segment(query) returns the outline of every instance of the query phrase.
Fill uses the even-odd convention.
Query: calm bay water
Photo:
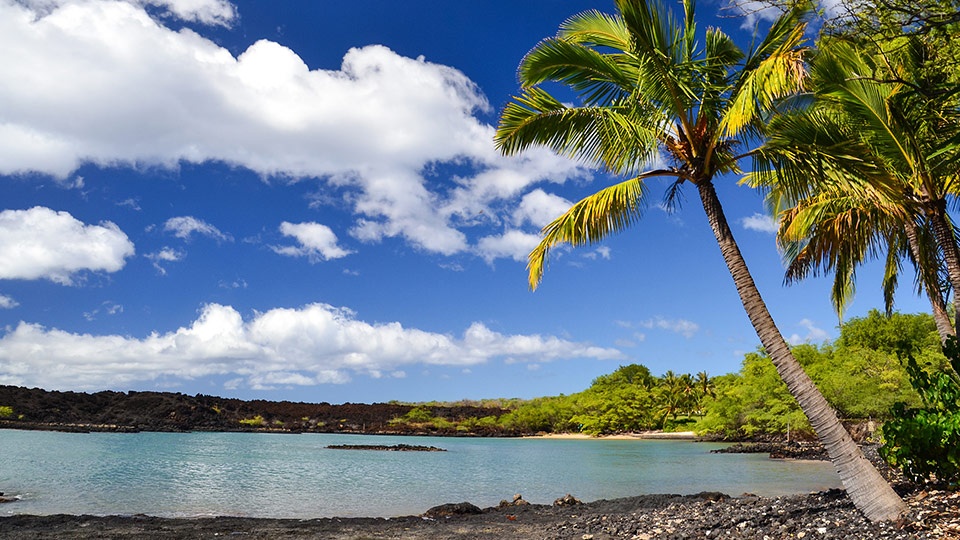
[[[724,445],[675,441],[440,438],[310,434],[293,435],[234,433],[97,433],[85,434],[0,430],[0,490],[23,499],[0,507],[1,514],[146,514],[162,516],[195,516],[224,515],[304,518],[342,516],[390,516],[416,514],[441,503],[468,501],[484,508],[520,492],[527,501],[547,504],[568,492],[585,501],[655,493],[689,494],[704,491],[719,491],[734,495],[747,492],[768,496],[811,492],[841,485],[830,463],[769,460],[765,454],[709,454],[709,450]],[[448,452],[387,452],[325,449],[330,444],[402,444],[436,445]]]

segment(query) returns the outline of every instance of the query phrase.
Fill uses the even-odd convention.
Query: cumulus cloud
[[[541,189],[536,189],[522,196],[520,203],[512,215],[515,225],[522,225],[527,222],[538,228],[542,228],[567,211],[574,204],[562,197],[547,193]]]
[[[319,261],[335,259],[345,257],[353,252],[339,247],[337,237],[333,231],[325,225],[313,222],[297,223],[283,222],[279,229],[283,235],[293,237],[299,242],[299,246],[276,246],[272,249],[277,253],[283,255],[299,257],[303,256],[308,257],[312,261]]]
[[[134,245],[116,225],[110,222],[103,222],[97,225],[84,224],[70,214],[39,206],[26,210],[6,210],[0,213],[0,279],[46,279],[60,284],[71,285],[78,274],[85,271],[117,272],[124,267],[127,258],[134,254]]]
[[[236,11],[234,7],[229,1],[221,0],[124,0],[133,5],[142,6],[149,6],[157,8],[160,16],[166,18],[174,18],[211,25],[228,26],[236,17]],[[55,10],[71,4],[80,3],[75,0],[16,0],[16,2],[40,14],[48,14]]]
[[[12,309],[20,305],[18,301],[9,296],[0,294],[0,309]]]
[[[501,235],[487,236],[480,239],[477,246],[477,253],[489,263],[498,258],[510,258],[516,261],[525,262],[531,250],[535,248],[540,241],[540,235],[528,233],[517,230],[510,230]]]
[[[135,3],[158,6],[166,10],[171,15],[184,20],[194,21],[210,25],[228,26],[236,17],[236,11],[234,7],[229,1],[219,0],[134,0]]]
[[[776,220],[770,216],[764,214],[756,213],[751,216],[743,218],[740,221],[742,226],[747,229],[765,233],[775,234],[778,230],[779,226]]]
[[[211,238],[220,241],[232,241],[232,237],[223,233],[216,227],[203,220],[190,216],[179,216],[167,220],[164,225],[164,230],[173,233],[176,237],[189,240],[194,234]]]
[[[620,351],[542,335],[506,335],[493,331],[481,323],[474,323],[459,337],[407,328],[396,322],[372,324],[358,319],[352,311],[316,303],[297,309],[279,308],[256,314],[247,321],[231,306],[213,304],[203,307],[197,319],[190,325],[165,334],[153,333],[142,339],[127,336],[78,334],[21,321],[0,339],[0,383],[56,389],[93,390],[164,378],[190,379],[213,375],[231,377],[233,387],[265,388],[275,385],[310,385],[347,382],[353,374],[376,375],[384,373],[402,373],[405,367],[420,365],[469,366],[496,360],[542,362],[569,358],[622,359]]]
[[[146,3],[166,9],[175,16],[207,22],[230,21],[234,16],[228,3],[214,0],[72,0],[21,2],[0,0],[0,48],[11,53],[0,56],[5,83],[0,89],[0,174],[39,172],[66,178],[82,164],[175,166],[179,163],[222,162],[247,168],[267,177],[295,180],[314,177],[347,191],[357,220],[350,234],[367,242],[396,236],[421,249],[446,255],[473,249],[463,230],[481,210],[493,223],[509,217],[500,201],[516,199],[534,183],[584,177],[589,173],[583,166],[538,148],[515,158],[502,158],[491,143],[494,129],[475,115],[492,109],[478,87],[459,70],[418,58],[403,57],[383,46],[374,45],[348,50],[338,69],[311,69],[294,51],[276,42],[259,40],[237,56],[191,30],[174,31],[142,8]],[[460,177],[428,183],[425,177],[434,165],[456,164]]]

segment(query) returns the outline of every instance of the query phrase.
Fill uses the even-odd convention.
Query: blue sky
[[[644,363],[655,373],[705,371],[715,375],[737,370],[744,353],[758,347],[693,190],[675,214],[652,206],[639,226],[591,249],[556,250],[540,290],[527,289],[525,258],[543,224],[612,179],[585,166],[538,149],[510,159],[497,155],[491,139],[499,111],[517,89],[515,69],[524,53],[571,15],[586,9],[612,10],[612,2],[543,0],[237,2],[222,0],[0,0],[0,383],[64,390],[153,390],[316,402],[422,401],[551,395],[576,392],[622,363]],[[720,195],[745,257],[784,335],[792,342],[821,342],[838,334],[824,279],[783,288],[783,268],[761,197],[728,177],[717,182]],[[864,269],[850,317],[881,305],[877,272]],[[741,19],[717,18],[718,4],[701,2],[698,19],[750,41]],[[897,297],[902,312],[926,311],[926,303],[907,286]]]

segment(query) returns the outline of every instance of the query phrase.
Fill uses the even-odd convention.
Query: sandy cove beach
[[[587,439],[631,440],[642,440],[646,439],[657,440],[698,440],[697,434],[693,431],[675,432],[649,431],[643,432],[595,436],[579,433],[549,433],[527,436],[523,438],[570,439],[568,440]]]

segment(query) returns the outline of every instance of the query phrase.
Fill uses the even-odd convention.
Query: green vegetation
[[[902,353],[913,354],[934,369],[941,369],[947,361],[941,353],[935,324],[931,315],[921,314],[915,315],[893,314],[889,318],[874,309],[867,317],[852,319],[841,328],[841,335],[835,343],[820,345],[800,345],[793,348],[794,354],[842,419],[886,420],[895,402],[918,405],[920,398],[910,384],[907,373],[899,359]],[[715,380],[716,396],[707,400],[705,417],[698,427],[701,431],[730,437],[793,433],[802,436],[812,436],[812,430],[783,383],[779,380],[769,359],[761,352],[746,354],[740,373],[719,377]]]
[[[923,406],[909,407],[901,401],[895,405],[892,419],[883,426],[882,433],[885,443],[880,450],[882,456],[892,465],[900,467],[907,476],[917,481],[934,480],[955,486],[960,480],[960,374],[960,348],[955,337],[950,337],[944,345],[944,352],[952,364],[941,369],[924,370],[911,354],[907,359],[907,369],[912,386],[918,392]]]
[[[9,406],[0,406],[0,418],[10,418],[14,416],[14,411],[13,407]]]
[[[262,427],[267,423],[262,415],[257,415],[252,418],[239,420],[239,424],[252,427]]]
[[[801,438],[813,438],[812,428],[764,352],[760,351],[746,354],[739,372],[710,378],[707,373],[679,374],[669,371],[657,378],[643,365],[631,364],[596,378],[586,390],[574,394],[523,400],[488,400],[484,402],[510,411],[506,414],[458,419],[438,417],[433,408],[452,404],[418,404],[402,417],[395,418],[390,424],[429,431],[514,434],[529,433],[579,433],[599,435],[660,429],[667,431],[694,431],[706,436],[736,438],[786,434]],[[932,374],[949,368],[941,351],[935,324],[930,314],[885,316],[875,309],[865,317],[851,319],[841,329],[841,336],[834,342],[793,346],[794,355],[843,419],[884,421],[890,419],[894,404],[900,402],[909,407],[921,405],[921,395],[912,387],[907,371],[899,359],[902,354],[911,354]]]

